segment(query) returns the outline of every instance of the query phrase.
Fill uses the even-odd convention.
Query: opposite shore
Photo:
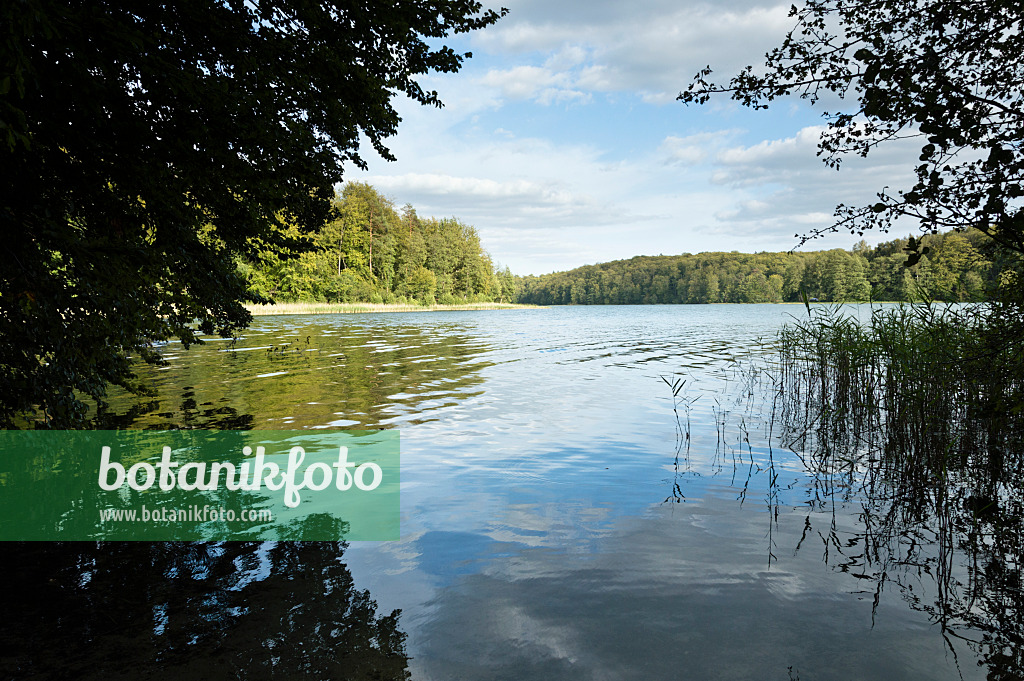
[[[517,309],[533,309],[546,307],[541,305],[486,302],[444,305],[440,304],[428,305],[389,303],[331,303],[309,302],[283,302],[270,305],[247,305],[246,308],[255,316],[299,314],[330,314],[398,312],[461,311]]]
[[[256,316],[303,314],[327,314],[405,312],[458,311],[523,309],[544,309],[552,306],[548,305],[486,302],[472,303],[420,305],[413,303],[376,303],[280,302],[272,305],[247,304],[246,309]],[[859,304],[914,305],[905,301],[868,300],[839,303],[815,300],[809,303],[814,307],[825,307],[843,304]],[[727,306],[731,305],[742,306],[754,303],[719,303],[634,304],[638,306],[657,305],[666,306],[677,305],[681,306],[704,305]],[[803,301],[762,304],[805,306]],[[571,307],[574,305],[555,305],[554,307]],[[945,305],[955,304],[938,302]],[[614,304],[605,306],[621,306]]]

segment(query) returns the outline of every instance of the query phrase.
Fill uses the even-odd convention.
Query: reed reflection
[[[807,512],[797,550],[820,550],[825,564],[868,583],[876,608],[884,590],[896,588],[910,607],[929,615],[954,658],[967,647],[988,670],[988,679],[1024,679],[1024,589],[1024,432],[1013,406],[1019,386],[1008,382],[1005,372],[974,369],[943,359],[939,350],[904,359],[892,353],[883,361],[863,342],[855,321],[829,317],[822,323],[797,327],[780,335],[780,363],[765,367],[758,379],[769,406],[759,408],[770,417],[769,439],[796,453],[811,478],[804,501]],[[767,498],[776,523],[782,502],[775,467],[769,459]],[[853,532],[848,527],[850,508],[858,508]]]

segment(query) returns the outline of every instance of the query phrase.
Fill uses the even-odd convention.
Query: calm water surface
[[[936,590],[927,573],[888,584],[864,553],[857,496],[825,498],[796,455],[777,444],[769,449],[764,388],[748,384],[751,352],[793,315],[806,314],[801,305],[576,307],[508,311],[261,317],[236,341],[216,339],[186,351],[173,344],[163,348],[168,365],[148,374],[159,395],[118,423],[135,429],[179,426],[277,429],[370,427],[399,428],[402,440],[402,541],[352,544],[343,556],[357,588],[368,589],[382,613],[401,608],[412,679],[972,679],[986,676],[971,645],[943,634],[928,612]],[[674,410],[672,391],[661,378],[685,380]]]

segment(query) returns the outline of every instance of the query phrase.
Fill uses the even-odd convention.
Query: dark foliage
[[[361,165],[360,134],[385,158],[392,158],[384,143],[400,121],[390,102],[400,92],[425,105],[440,105],[437,93],[424,90],[415,79],[420,73],[457,71],[467,56],[426,41],[485,27],[501,16],[470,0],[427,2],[201,2],[149,3],[16,0],[0,9],[0,168],[0,226],[3,236],[0,270],[0,425],[11,428],[17,414],[38,409],[46,426],[65,427],[79,424],[85,410],[75,391],[101,399],[108,382],[131,388],[130,355],[152,360],[151,344],[173,337],[192,344],[198,332],[229,334],[250,319],[241,303],[252,296],[235,260],[267,249],[301,251],[304,241],[282,226],[287,222],[303,232],[325,223],[344,164]]]

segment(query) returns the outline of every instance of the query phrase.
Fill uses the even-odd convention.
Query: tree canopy
[[[151,3],[18,0],[0,8],[0,163],[4,176],[0,189],[3,258],[0,267],[0,426],[12,427],[16,414],[38,410],[51,428],[79,424],[85,409],[75,392],[101,399],[108,382],[131,388],[131,355],[155,360],[151,344],[174,337],[191,344],[199,332],[227,334],[250,320],[242,302],[257,299],[236,263],[270,249],[295,253],[312,246],[302,235],[323,225],[331,215],[334,190],[347,164],[362,166],[361,137],[385,158],[393,158],[385,143],[400,122],[391,100],[401,93],[424,105],[441,105],[438,93],[424,89],[415,79],[422,73],[457,71],[469,54],[459,54],[435,40],[492,25],[504,12],[486,11],[472,0],[295,2],[291,0]]]
[[[888,301],[921,301],[980,302],[1008,276],[1016,277],[1019,270],[1006,251],[995,246],[993,241],[975,229],[963,234],[952,232],[924,235],[920,241],[929,252],[908,268],[906,254],[911,238],[895,239],[870,248],[863,240],[850,251],[839,249],[812,252],[708,253],[661,256],[644,256],[581,267],[571,271],[516,278],[516,302],[547,305],[560,304],[641,304],[764,303],[799,302],[805,296],[821,302]]]
[[[838,206],[833,226],[804,236],[804,242],[820,233],[845,228],[858,235],[871,228],[887,230],[899,216],[917,220],[928,231],[977,228],[1008,249],[1024,253],[1024,212],[1022,208],[1024,165],[1024,3],[1013,0],[806,0],[802,7],[790,8],[797,24],[780,45],[767,53],[763,71],[749,66],[722,86],[710,81],[711,67],[703,69],[679,99],[686,103],[706,103],[714,94],[725,93],[748,107],[765,108],[778,97],[795,95],[813,102],[840,97],[839,110],[825,113],[829,125],[820,140],[819,153],[833,166],[847,153],[868,155],[874,148],[907,138],[919,138],[921,146],[915,185],[899,189],[879,188],[878,201],[868,206]]]
[[[407,204],[399,213],[392,202],[367,184],[348,182],[335,200],[336,216],[308,236],[314,247],[296,257],[269,249],[254,260],[244,260],[239,263],[257,294],[277,300],[312,302],[351,302],[444,304],[493,301],[508,302],[515,291],[511,272],[498,270],[482,247],[476,229],[453,218],[420,218],[414,208]]]

